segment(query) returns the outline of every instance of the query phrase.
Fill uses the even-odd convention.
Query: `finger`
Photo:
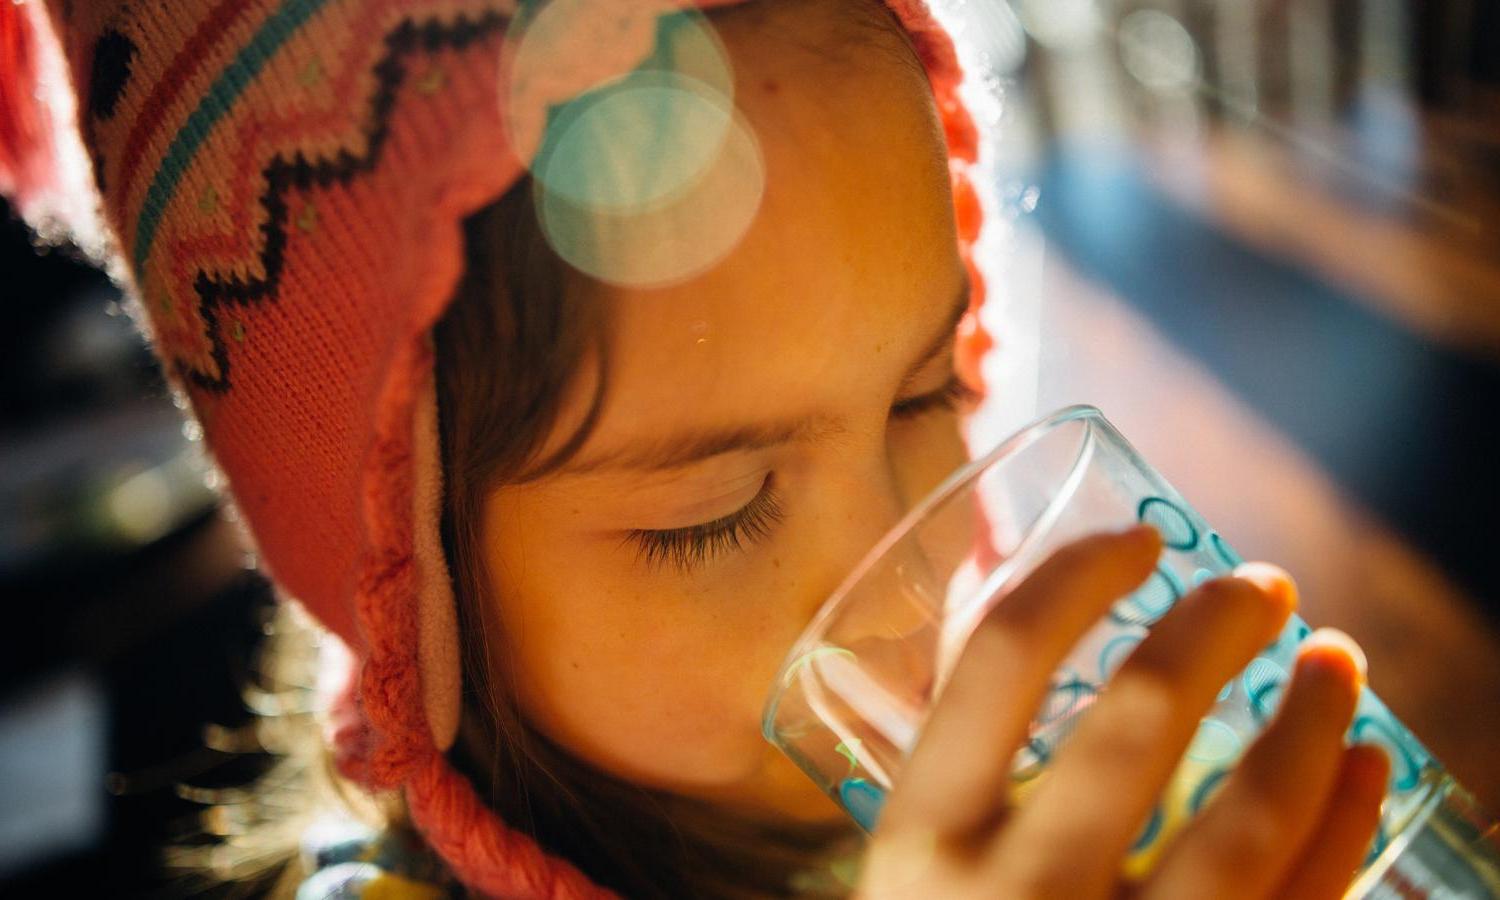
[[[1119,533],[1094,535],[1064,546],[1038,567],[976,627],[925,726],[882,815],[880,830],[888,835],[910,826],[945,836],[964,836],[989,824],[1007,797],[1011,755],[1021,740],[1059,662],[1078,639],[1118,599],[1142,583],[1152,570],[1161,548],[1160,535],[1150,526],[1137,526]]]
[[[1368,850],[1378,822],[1391,764],[1383,750],[1374,745],[1355,745],[1345,751],[1330,800],[1316,829],[1316,838],[1306,846],[1300,859],[1295,863],[1276,896],[1285,900],[1334,900],[1344,895]]]
[[[1301,648],[1291,685],[1275,719],[1250,749],[1200,816],[1176,839],[1159,862],[1142,896],[1155,900],[1173,897],[1208,896],[1227,899],[1266,896],[1295,862],[1320,819],[1336,782],[1344,753],[1344,735],[1353,716],[1363,678],[1363,655],[1346,635],[1327,629],[1315,632]]]
[[[1276,635],[1296,602],[1290,579],[1273,567],[1263,566],[1246,572],[1257,579],[1222,577],[1203,583],[1165,616],[1130,656],[1090,710],[1082,716],[1069,743],[1059,752],[1049,774],[1015,815],[1002,837],[997,858],[1013,862],[1003,877],[1016,882],[1018,894],[1048,896],[1099,896],[1118,875],[1118,863],[1134,840],[1191,738],[1203,713],[1224,684]],[[1078,847],[1103,865],[1079,866]]]

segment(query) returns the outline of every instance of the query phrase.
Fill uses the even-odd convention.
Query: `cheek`
[[[521,709],[538,728],[580,757],[627,780],[686,791],[751,779],[770,747],[759,734],[759,719],[765,695],[791,637],[779,638],[766,610],[749,601],[757,591],[749,584],[729,593],[718,587],[707,596],[689,596],[680,589],[648,588],[638,575],[633,585],[609,560],[594,560],[586,552],[558,552],[563,543],[539,539],[534,531],[530,539],[519,535],[506,556],[524,557],[530,577],[513,578],[503,589],[500,606],[506,645],[500,651],[509,662]]]

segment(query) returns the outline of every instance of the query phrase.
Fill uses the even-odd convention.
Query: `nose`
[[[884,540],[906,515],[915,499],[905,496],[891,467],[882,464],[849,474],[850,481],[843,488],[847,503],[841,526],[828,529],[820,594],[815,600],[809,618],[836,592],[840,595],[836,642],[867,657],[911,690],[925,691],[932,679],[932,649],[941,620],[946,589],[946,565],[940,561],[946,547],[933,546],[930,540],[947,536],[933,532],[927,522],[891,543]]]
[[[834,513],[819,536],[823,552],[819,554],[821,563],[817,581],[825,598],[864,562],[880,541],[899,523],[910,507],[911,501],[903,492],[896,475],[883,453],[860,454],[861,463],[844,470],[833,488],[837,501]]]
[[[863,744],[860,762],[875,772],[890,772],[900,755],[910,750],[935,683],[939,658],[944,589],[915,535],[905,534],[892,543],[878,543],[875,556],[858,559],[850,576],[835,590],[830,617],[820,624],[817,646],[845,651],[819,654],[810,665],[814,686],[805,687],[819,708],[838,712],[837,719]]]

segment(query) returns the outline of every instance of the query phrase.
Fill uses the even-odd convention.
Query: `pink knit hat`
[[[539,36],[511,26],[516,0],[51,0],[0,0],[0,186],[34,224],[77,200],[69,158],[83,159],[102,194],[103,215],[168,376],[187,397],[268,573],[346,644],[353,662],[332,713],[330,736],[341,773],[373,790],[403,789],[418,829],[464,883],[481,894],[510,897],[584,897],[604,894],[577,871],[503,824],[443,757],[455,738],[460,709],[460,665],[454,601],[439,536],[441,486],[430,331],[462,274],[461,219],[505,192],[525,171],[552,106],[630,71],[652,52],[658,16],[688,6],[723,6],[739,0],[551,0],[587,10],[568,21],[592,23]],[[959,333],[959,362],[973,385],[989,341],[977,319],[984,286],[970,254],[980,231],[981,207],[968,175],[978,153],[978,132],[956,93],[962,76],[951,41],[921,0],[886,0],[918,48],[946,131],[961,248],[974,288],[974,304]],[[517,64],[521,38],[546,41],[543,69]]]

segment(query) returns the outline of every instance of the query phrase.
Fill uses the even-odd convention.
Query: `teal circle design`
[[[1351,741],[1357,743],[1375,743],[1387,752],[1392,764],[1390,783],[1392,790],[1404,792],[1415,788],[1420,780],[1422,766],[1403,738],[1402,730],[1394,722],[1367,714],[1357,717],[1350,730]],[[1374,736],[1374,741],[1366,739],[1371,732]]]
[[[1052,695],[1058,698],[1055,710],[1043,710],[1043,715],[1051,715],[1050,719],[1033,722],[1031,736],[1020,754],[1030,754],[1037,769],[1047,765],[1060,747],[1068,740],[1083,715],[1092,705],[1099,692],[1099,686],[1074,678],[1053,688]],[[1033,763],[1024,760],[1021,766],[1015,767],[1024,772],[1033,769]]]
[[[1240,565],[1243,561],[1242,557],[1226,543],[1220,534],[1210,530],[1208,537],[1208,542],[1219,559],[1227,566],[1232,568]]]
[[[885,792],[879,787],[862,778],[845,778],[839,785],[839,800],[845,809],[865,831],[873,833],[885,800]]]
[[[1252,714],[1258,723],[1264,723],[1272,716],[1279,702],[1288,676],[1283,668],[1268,660],[1257,657],[1246,669],[1242,680],[1249,699],[1249,703]]]
[[[1213,718],[1205,718],[1200,723],[1199,729],[1189,746],[1186,755],[1197,761],[1211,763],[1226,763],[1236,758],[1243,746],[1243,742],[1239,734],[1228,724]]]
[[[1178,550],[1187,551],[1196,548],[1199,542],[1198,531],[1185,511],[1165,498],[1152,496],[1142,500],[1138,507],[1137,514],[1140,521],[1152,525],[1160,532],[1165,546]]]
[[[1128,852],[1133,853],[1141,851],[1149,847],[1157,838],[1161,830],[1164,819],[1164,815],[1159,803],[1153,810],[1150,818],[1145,824],[1142,830],[1130,848]]]
[[[1044,739],[1040,737],[1033,737],[1028,740],[1027,749],[1033,754],[1039,766],[1045,766],[1051,761],[1053,754],[1053,747]]]
[[[1230,769],[1216,769],[1203,779],[1194,790],[1190,798],[1188,806],[1190,814],[1197,814],[1209,800],[1213,792],[1223,781],[1229,773]]]
[[[1098,686],[1079,677],[1074,673],[1053,683],[1039,711],[1036,721],[1041,724],[1051,724],[1056,723],[1079,711],[1079,706],[1088,704],[1098,693]]]
[[[1199,586],[1215,577],[1215,573],[1209,569],[1200,567],[1195,570],[1191,578],[1191,583],[1193,587]]]
[[[1111,619],[1118,624],[1149,627],[1165,615],[1185,593],[1185,589],[1177,574],[1164,565],[1159,565],[1141,588],[1112,607],[1109,614]]]
[[[1099,653],[1098,662],[1098,668],[1101,679],[1108,678],[1118,667],[1128,655],[1141,641],[1144,637],[1144,633],[1125,633],[1116,636],[1106,643]]]
[[[1051,752],[1044,741],[1036,737],[1031,737],[1025,745],[1018,749],[1013,757],[1010,776],[1014,783],[1023,783],[1031,780],[1038,776],[1050,761]]]
[[[1287,636],[1288,631],[1293,632],[1292,647],[1299,645],[1311,634],[1311,628],[1294,616],[1293,621],[1289,623],[1273,641],[1263,649],[1261,656],[1275,656],[1280,654],[1279,648]]]

